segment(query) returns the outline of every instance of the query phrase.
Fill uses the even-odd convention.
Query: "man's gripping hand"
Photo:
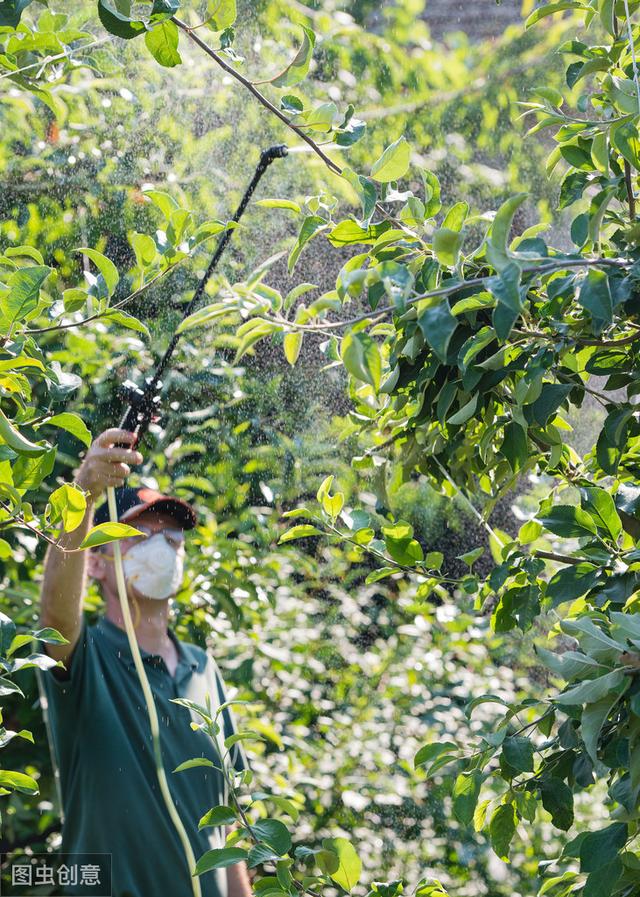
[[[128,446],[134,445],[136,440],[135,434],[118,428],[110,428],[101,433],[91,445],[77,473],[76,484],[89,493],[91,501],[95,502],[109,486],[119,487],[123,485],[133,466],[141,464],[144,458],[139,451],[129,447],[122,447],[122,443]]]

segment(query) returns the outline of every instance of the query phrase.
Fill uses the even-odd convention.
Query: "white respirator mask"
[[[133,586],[141,595],[149,599],[164,600],[176,593],[182,583],[184,567],[183,549],[178,550],[169,544],[162,533],[157,533],[142,542],[134,544],[126,553],[123,558],[124,573],[128,584]]]

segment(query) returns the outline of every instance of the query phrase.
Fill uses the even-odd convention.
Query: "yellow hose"
[[[187,834],[171,796],[162,759],[158,716],[153,696],[144,667],[133,624],[128,601],[120,544],[114,541],[114,564],[119,597],[129,644],[138,676],[146,702],[151,731],[156,771],[161,792],[171,819],[180,837],[188,866],[194,897],[201,897],[200,877],[191,875],[196,865],[195,857]],[[111,521],[118,522],[118,517],[115,492],[114,487],[108,487],[107,492],[108,505]]]

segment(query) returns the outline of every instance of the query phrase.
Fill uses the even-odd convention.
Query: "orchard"
[[[90,526],[89,493],[75,473],[96,437],[130,415],[144,460],[126,482],[188,501],[199,521],[187,534],[184,577],[170,602],[171,626],[179,638],[207,650],[222,669],[239,727],[219,751],[228,801],[182,824],[225,831],[222,844],[185,862],[186,889],[244,862],[256,897],[460,897],[524,895],[640,896],[640,342],[640,2],[636,0],[524,0],[495,37],[473,40],[452,21],[442,34],[430,28],[430,0],[131,2],[127,0],[1,0],[0,19],[0,780],[2,887],[16,859],[59,853],[64,822],[39,685],[57,663],[43,648],[66,642],[56,627],[41,625],[40,598],[45,552],[87,555],[136,535],[116,518]],[[177,698],[176,717],[219,742],[223,710]],[[105,608],[97,582],[89,578],[83,604],[87,621],[98,620]],[[196,756],[164,771],[168,782],[207,772]],[[241,204],[257,167],[270,147],[278,147]],[[249,758],[243,771],[228,762],[237,743]],[[163,846],[145,838],[149,863]]]

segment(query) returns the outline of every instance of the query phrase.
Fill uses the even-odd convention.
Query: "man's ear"
[[[91,549],[88,551],[87,562],[87,572],[90,577],[98,581],[102,581],[105,577],[109,561],[102,551]]]

